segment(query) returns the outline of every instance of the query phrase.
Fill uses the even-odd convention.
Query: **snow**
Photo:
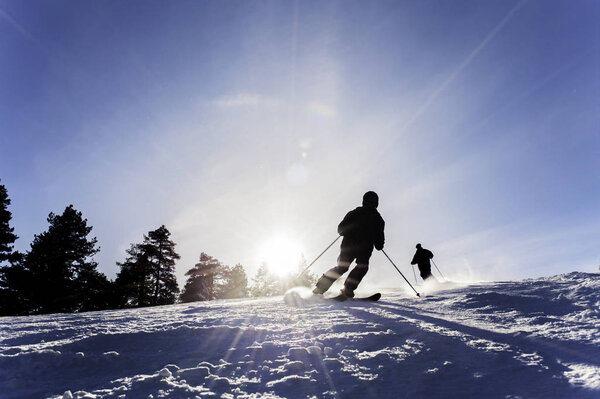
[[[420,298],[405,289],[387,289],[379,302],[333,302],[311,297],[307,289],[294,289],[282,297],[205,302],[149,308],[85,313],[0,318],[0,398],[284,398],[458,398],[600,398],[600,274],[574,273],[531,280],[470,284],[449,283],[417,287],[423,292]],[[360,294],[373,293],[362,286]]]

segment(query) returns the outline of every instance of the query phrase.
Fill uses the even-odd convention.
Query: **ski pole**
[[[382,251],[387,258],[392,264],[404,279],[415,292],[417,296],[421,296],[420,295],[416,290],[410,283],[398,268],[394,263],[383,249],[382,250]]]
[[[412,266],[412,269],[415,281],[415,285],[419,284],[418,283],[415,270],[414,265],[410,265]]]
[[[319,258],[332,246],[333,246],[341,236],[339,236],[326,248],[299,274],[296,278],[296,280],[300,278]]]
[[[436,264],[433,260],[432,258],[431,260],[432,262],[440,274],[443,279],[446,280],[447,280],[443,275],[439,269]]]

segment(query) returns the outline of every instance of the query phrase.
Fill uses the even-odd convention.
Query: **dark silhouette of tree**
[[[151,302],[148,288],[151,284],[151,265],[144,244],[131,244],[131,248],[126,251],[128,256],[125,261],[121,263],[117,262],[121,269],[117,276],[115,283],[118,299],[119,307],[136,307],[149,306]]]
[[[109,283],[105,276],[97,271],[97,264],[92,258],[98,251],[96,237],[88,238],[93,226],[87,226],[87,219],[82,219],[82,213],[74,209],[70,204],[60,216],[50,212],[47,220],[50,226],[47,231],[35,236],[30,249],[24,256],[18,279],[22,285],[17,287],[27,313],[46,313],[84,311],[101,309],[106,307],[104,295]]]
[[[3,266],[0,272],[0,315],[24,315],[29,313],[28,311],[26,294],[28,291],[28,277],[21,263],[16,262],[10,266]]]
[[[171,232],[163,225],[156,230],[149,232],[148,237],[145,237],[145,242],[150,261],[153,280],[151,288],[152,290],[152,305],[162,305],[175,303],[179,290],[175,275],[175,263],[180,257],[175,251],[175,243],[170,238]]]
[[[192,268],[186,272],[187,280],[184,288],[180,297],[181,302],[203,301],[217,299],[227,299],[245,297],[248,295],[248,280],[244,269],[242,265],[238,264],[232,268],[223,264],[215,258],[210,256],[205,253],[201,253],[199,262]]]
[[[187,280],[180,297],[181,302],[205,301],[215,299],[215,276],[223,266],[218,260],[202,252],[198,263],[192,268],[186,272]]]
[[[19,264],[21,258],[21,254],[14,250],[14,243],[18,238],[10,224],[12,218],[12,214],[7,207],[11,204],[5,185],[0,185],[0,315],[19,314],[23,312],[21,304],[19,287],[22,281],[22,268]]]
[[[5,186],[0,184],[0,267],[5,262],[14,262],[19,255],[14,251],[14,243],[18,238],[10,224],[12,218],[12,214],[8,209],[8,207],[11,203]]]
[[[175,263],[180,257],[175,251],[175,244],[170,238],[171,234],[163,224],[162,226],[144,236],[144,241],[140,244],[132,244],[127,253],[127,259],[122,263],[117,263],[121,268],[115,283],[116,290],[119,297],[120,306],[135,307],[171,304],[175,302],[179,290],[175,275]]]

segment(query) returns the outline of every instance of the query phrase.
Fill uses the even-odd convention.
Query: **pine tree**
[[[248,295],[248,281],[247,276],[243,267],[241,264],[237,264],[233,268],[226,266],[219,268],[216,274],[215,283],[215,295],[216,299],[227,299],[247,297]]]
[[[14,229],[9,225],[13,214],[7,209],[11,203],[5,186],[0,184],[0,315],[19,314],[23,312],[20,296],[21,287],[23,278],[22,268],[19,264],[22,255],[14,250],[14,242],[19,238],[14,233]]]
[[[17,262],[12,265],[2,267],[0,271],[0,300],[0,316],[9,315],[23,315],[28,314],[27,300],[26,296],[28,292],[28,276],[20,262]]]
[[[0,267],[2,263],[7,261],[11,262],[16,260],[16,256],[13,245],[18,238],[18,236],[14,234],[14,228],[10,227],[10,222],[12,218],[12,214],[8,209],[8,207],[11,203],[5,186],[0,184]]]
[[[218,267],[215,268],[213,275],[213,299],[223,299],[228,298],[228,293],[230,288],[231,282],[231,273],[232,269],[228,266],[221,263]]]
[[[121,306],[130,307],[138,307],[152,305],[162,305],[174,303],[179,291],[175,275],[175,261],[181,257],[175,251],[175,243],[170,240],[170,231],[164,225],[144,236],[142,244],[132,244],[127,252],[128,256],[124,263],[117,263],[121,268],[116,280],[115,284],[120,300]]]
[[[227,291],[226,298],[243,298],[248,296],[248,279],[244,267],[238,263],[231,269],[230,276],[230,282],[228,286]]]
[[[149,295],[151,283],[151,266],[147,252],[143,244],[131,244],[131,247],[126,251],[128,256],[125,261],[121,263],[117,262],[117,265],[121,267],[120,271],[117,275],[115,282],[118,307],[139,307],[148,306],[152,303]]]
[[[180,297],[181,302],[187,302],[211,300],[216,298],[215,291],[215,276],[220,268],[222,270],[223,265],[216,259],[202,252],[198,263],[185,274],[188,278]]]
[[[302,254],[297,270],[298,277],[293,278],[293,286],[300,286],[311,287],[315,285],[317,280],[316,275],[309,270],[305,270],[308,264],[304,256]]]
[[[180,257],[175,251],[175,244],[170,238],[171,232],[163,225],[156,230],[149,232],[148,237],[145,237],[148,247],[148,252],[151,258],[152,271],[153,275],[152,298],[152,305],[162,305],[175,303],[179,290],[175,275],[175,263]]]
[[[253,284],[250,290],[251,296],[255,297],[262,296],[271,296],[278,295],[283,293],[284,289],[281,279],[280,279],[275,276],[270,272],[266,263],[261,263],[253,280]]]
[[[302,256],[296,271],[282,276],[278,276],[271,273],[267,264],[261,264],[253,280],[253,284],[250,290],[251,296],[268,296],[281,295],[287,290],[291,288],[300,286],[311,287],[315,284],[317,279],[315,275],[309,271],[304,272],[300,277],[296,277],[307,268],[307,264],[306,259]]]
[[[35,236],[30,249],[24,256],[22,274],[25,280],[22,290],[24,305],[29,313],[43,313],[80,311],[100,309],[104,307],[102,297],[108,284],[106,277],[97,271],[97,264],[92,258],[98,251],[96,237],[88,238],[93,226],[87,226],[87,219],[83,219],[81,213],[69,205],[61,215],[50,213],[47,220],[50,226],[47,231]]]

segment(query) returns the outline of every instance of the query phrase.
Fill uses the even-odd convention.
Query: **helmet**
[[[371,191],[367,191],[363,196],[362,204],[366,207],[377,208],[378,204],[379,201],[378,196],[375,192]]]

